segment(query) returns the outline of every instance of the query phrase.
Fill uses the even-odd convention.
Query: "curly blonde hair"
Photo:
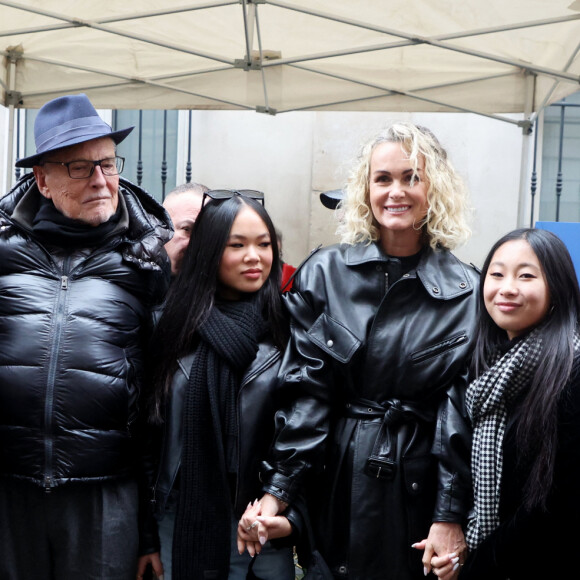
[[[399,143],[408,156],[412,167],[417,172],[420,156],[425,161],[424,172],[428,186],[427,197],[429,205],[427,215],[418,226],[423,230],[424,238],[434,250],[442,247],[450,250],[463,243],[471,236],[471,230],[467,222],[468,211],[468,194],[463,181],[454,168],[448,158],[445,150],[434,135],[426,128],[408,123],[396,123],[381,132],[362,147],[351,173],[345,190],[346,194],[345,198],[341,203],[340,222],[337,232],[344,244],[369,243],[380,239],[380,229],[371,209],[369,195],[369,187],[371,158],[375,148],[380,144],[390,142]]]

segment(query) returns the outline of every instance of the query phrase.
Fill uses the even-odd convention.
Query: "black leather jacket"
[[[269,341],[260,343],[256,357],[244,374],[238,397],[238,443],[239,447],[234,509],[235,517],[240,517],[245,510],[248,502],[260,497],[261,484],[259,480],[260,463],[266,456],[272,441],[274,430],[274,415],[279,405],[278,372],[281,359],[280,351]],[[178,367],[172,379],[171,396],[167,404],[163,427],[159,465],[154,488],[155,516],[160,519],[163,515],[169,495],[174,486],[181,462],[182,448],[182,415],[185,392],[189,379],[194,353],[178,360]]]
[[[33,177],[29,173],[0,202],[0,475],[28,480],[48,488],[72,481],[97,481],[122,477],[131,473],[137,457],[135,432],[146,332],[150,325],[150,308],[162,299],[169,281],[169,262],[163,247],[171,234],[171,225],[165,210],[144,191],[124,180],[120,180],[119,197],[122,215],[118,228],[97,247],[80,249],[48,247],[35,237],[31,227],[40,196]]]
[[[319,251],[303,265],[286,300],[291,317],[292,336],[280,370],[286,389],[294,395],[294,403],[277,413],[277,436],[270,460],[263,468],[264,490],[290,503],[304,483],[314,489],[308,494],[319,547],[337,578],[402,580],[423,577],[421,553],[409,547],[427,536],[431,521],[461,522],[466,514],[470,481],[463,446],[466,425],[463,410],[463,392],[467,382],[467,360],[475,333],[479,273],[447,252],[425,249],[417,266],[390,286],[386,275],[388,259],[377,244],[348,246],[339,244]]]

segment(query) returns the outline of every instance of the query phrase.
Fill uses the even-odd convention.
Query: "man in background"
[[[203,195],[208,189],[207,187],[198,183],[186,183],[177,187],[168,194],[163,203],[163,205],[168,213],[173,223],[175,233],[173,237],[165,246],[166,250],[171,262],[171,270],[172,276],[176,276],[179,271],[183,257],[191,236],[192,227],[201,209],[203,197]]]

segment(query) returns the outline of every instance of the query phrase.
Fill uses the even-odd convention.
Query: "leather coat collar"
[[[434,251],[430,246],[424,250],[416,270],[408,273],[409,277],[417,278],[432,298],[443,300],[449,300],[473,291],[474,287],[465,265],[447,250],[440,250]],[[382,250],[376,241],[368,245],[358,244],[347,246],[345,254],[345,262],[348,267],[353,267],[374,262],[379,263],[386,263],[389,258]]]

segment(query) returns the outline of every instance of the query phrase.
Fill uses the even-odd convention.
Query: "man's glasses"
[[[96,161],[82,160],[77,160],[69,162],[45,161],[40,165],[50,164],[58,164],[66,167],[70,178],[75,179],[86,179],[92,176],[96,166],[100,166],[103,175],[108,176],[114,176],[120,174],[123,170],[125,158],[117,156]]]
[[[239,190],[231,190],[220,189],[216,190],[211,190],[204,192],[202,200],[202,207],[204,206],[207,198],[209,198],[215,201],[221,201],[229,199],[235,196],[247,197],[260,202],[265,206],[264,193],[256,190],[241,189]]]

